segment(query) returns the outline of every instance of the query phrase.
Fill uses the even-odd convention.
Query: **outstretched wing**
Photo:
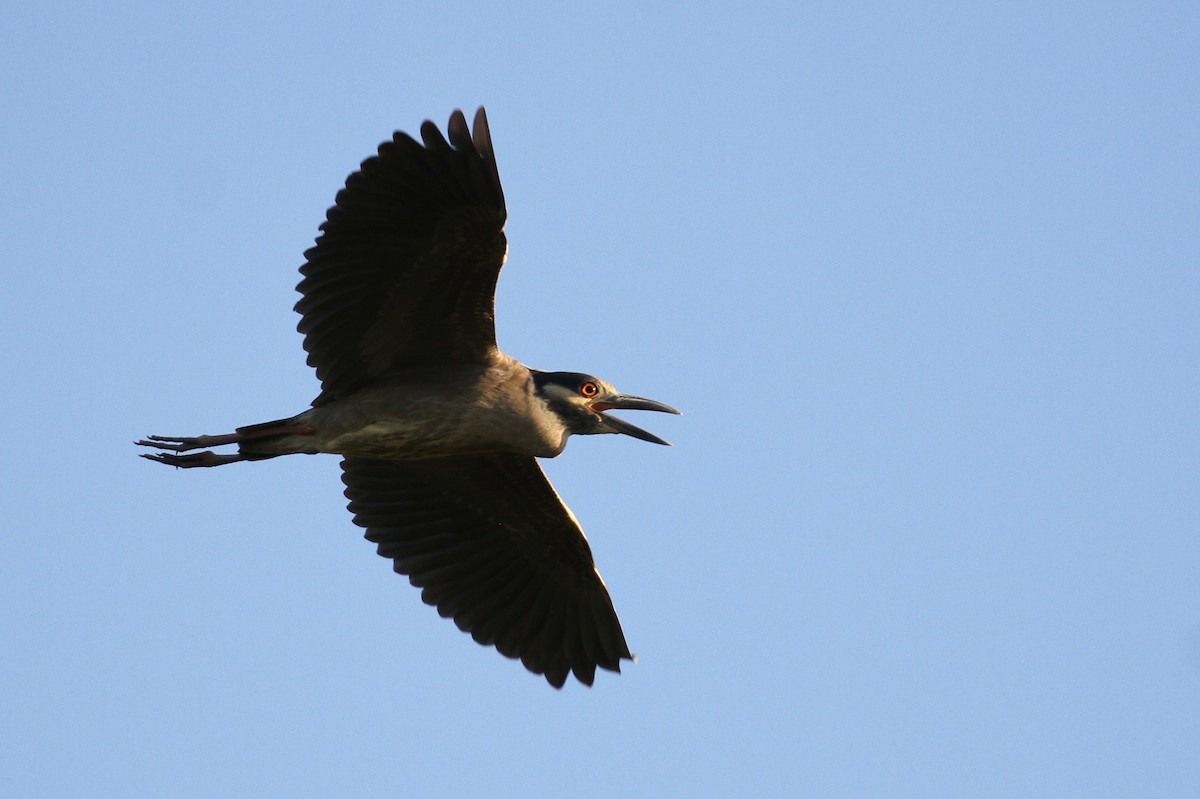
[[[632,659],[606,587],[595,569],[590,548],[576,520],[559,498],[534,458],[518,454],[449,457],[409,462],[352,458],[343,460],[343,480],[356,524],[366,528],[366,538],[378,544],[379,555],[394,559],[394,568],[422,590],[422,598],[481,644],[492,645],[504,656],[520,659],[526,667],[560,688],[571,671],[583,684],[592,685],[596,666],[618,672],[620,659]]]
[[[294,307],[303,316],[298,327],[323,389],[314,405],[344,396],[400,367],[444,363],[487,363],[495,351],[494,288],[505,257],[505,205],[484,108],[477,110],[472,134],[461,111],[455,110],[448,123],[449,143],[430,120],[421,125],[422,144],[400,131],[348,178],[321,228],[322,234],[308,251],[297,290],[304,296]]]

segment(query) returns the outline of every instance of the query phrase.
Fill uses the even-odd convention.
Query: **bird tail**
[[[312,432],[308,427],[296,424],[294,417],[238,427],[234,433],[241,452],[253,452],[255,444],[260,444],[287,436]]]

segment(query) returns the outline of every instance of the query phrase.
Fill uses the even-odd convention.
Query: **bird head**
[[[544,372],[532,371],[536,393],[562,421],[568,434],[585,435],[611,433],[620,433],[653,443],[669,445],[666,441],[619,418],[607,415],[606,410],[648,410],[678,414],[678,410],[657,401],[619,393],[612,385],[594,376],[571,372]]]

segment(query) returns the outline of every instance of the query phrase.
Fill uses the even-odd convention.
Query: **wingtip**
[[[463,143],[471,141],[471,135],[464,114],[461,109],[456,108],[451,114],[447,127],[450,142],[456,147],[461,147]]]
[[[481,153],[491,154],[493,150],[492,142],[485,109],[481,104],[477,109],[474,117],[472,139],[477,150]]]

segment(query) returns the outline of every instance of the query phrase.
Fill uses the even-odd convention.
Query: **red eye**
[[[593,398],[599,394],[599,388],[595,382],[588,381],[582,384],[579,390],[582,396],[586,398]]]

